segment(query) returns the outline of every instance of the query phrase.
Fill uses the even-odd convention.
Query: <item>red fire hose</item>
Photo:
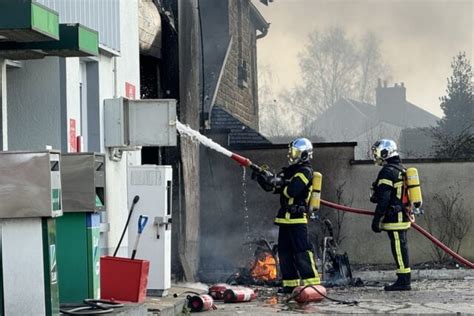
[[[474,264],[468,260],[464,258],[449,248],[437,239],[424,229],[412,221],[412,226],[419,232],[452,257],[458,262],[464,265],[469,268],[474,269]],[[374,212],[362,209],[345,206],[334,203],[327,201],[321,199],[321,204],[331,208],[347,212],[366,215],[374,215]]]

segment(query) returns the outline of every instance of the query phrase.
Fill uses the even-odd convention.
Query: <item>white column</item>
[[[2,148],[0,149],[4,151],[8,150],[8,127],[7,120],[8,122],[7,109],[7,88],[6,65],[6,61],[0,58],[0,94],[1,116],[0,114],[1,120],[1,133],[2,137],[1,142]]]

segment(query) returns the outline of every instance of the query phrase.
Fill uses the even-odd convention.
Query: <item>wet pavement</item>
[[[321,302],[302,305],[293,302],[285,303],[286,296],[276,295],[276,288],[257,288],[259,294],[257,300],[249,303],[227,304],[216,302],[217,310],[201,313],[207,315],[278,315],[311,314],[375,314],[390,313],[413,314],[474,314],[474,279],[470,277],[459,280],[424,280],[412,282],[412,291],[400,292],[383,292],[382,283],[371,282],[369,286],[357,287],[334,288],[328,289],[328,296],[341,300],[359,301],[357,306],[351,306],[335,303],[326,299]]]

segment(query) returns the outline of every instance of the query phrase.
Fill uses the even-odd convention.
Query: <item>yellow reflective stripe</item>
[[[400,199],[401,199],[402,195],[403,182],[398,182],[394,184],[394,187],[397,189],[396,194],[397,198]]]
[[[305,200],[306,203],[309,203],[311,196],[312,192],[312,188],[314,187],[310,186],[308,193],[308,195],[306,199]]]
[[[321,283],[319,278],[320,277],[316,278],[303,279],[303,285],[319,285]]]
[[[290,287],[296,287],[300,285],[300,281],[299,279],[296,279],[292,280],[283,280],[283,286]]]
[[[288,220],[292,217],[291,216],[290,212],[286,212],[285,215],[285,219]]]
[[[396,272],[398,274],[404,274],[411,273],[411,268],[405,268],[403,269],[397,269]]]
[[[287,191],[288,187],[289,186],[286,186],[283,191],[284,196],[289,199],[288,204],[288,205],[292,205],[294,203],[294,199],[292,196],[291,198]]]
[[[403,213],[402,212],[398,212],[398,222],[401,223],[403,222]]]
[[[314,257],[312,251],[308,250],[307,252],[310,259],[312,269],[314,274],[314,277],[305,279],[303,279],[303,284],[306,285],[315,285],[320,284],[320,280],[319,275],[317,271],[316,266],[314,261]]]
[[[384,230],[403,230],[407,229],[411,227],[411,223],[409,222],[403,222],[399,223],[382,223],[382,224],[381,228]]]
[[[400,270],[405,269],[405,268],[401,251],[401,246],[399,236],[399,234],[396,230],[394,233],[393,231],[395,242],[395,247],[397,259],[398,265]]]
[[[386,185],[394,187],[393,186],[393,182],[391,180],[385,179],[379,179],[377,186],[378,184],[378,186],[382,184],[386,184]]]
[[[295,174],[292,178],[292,179],[296,177],[299,177],[304,183],[306,186],[309,182],[309,180],[303,173],[299,172]]]
[[[281,224],[307,224],[308,222],[308,221],[305,215],[303,218],[297,218],[293,219],[289,218],[285,213],[285,218],[275,218],[274,223]],[[289,214],[288,211],[287,214]]]

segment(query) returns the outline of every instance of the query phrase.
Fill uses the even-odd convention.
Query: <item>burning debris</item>
[[[236,285],[280,286],[281,282],[278,267],[278,245],[263,238],[243,244],[246,245],[251,244],[256,246],[253,257],[246,266],[239,269],[239,271],[233,274],[227,279],[226,284]],[[354,285],[359,285],[362,283],[360,279],[353,279],[352,273],[347,253],[341,252],[337,243],[334,238],[332,224],[329,219],[324,219],[321,223],[323,227],[321,230],[324,234],[322,254],[322,262],[320,267],[322,278],[322,283],[327,287]]]
[[[188,298],[188,307],[194,312],[215,309],[214,300],[226,303],[238,303],[254,301],[257,297],[257,293],[267,304],[288,304],[292,299],[299,304],[304,304],[312,302],[318,302],[326,298],[339,303],[353,305],[358,303],[354,301],[346,301],[338,300],[327,297],[325,285],[338,286],[351,284],[352,276],[348,258],[346,253],[340,255],[337,244],[333,238],[332,224],[328,219],[322,222],[326,228],[322,230],[327,235],[324,239],[323,262],[321,267],[324,285],[306,286],[296,287],[288,297],[280,302],[274,290],[269,289],[281,285],[278,264],[278,246],[273,242],[262,238],[243,244],[255,246],[254,254],[246,266],[241,268],[227,279],[226,283],[220,283],[209,286],[208,295],[199,295]],[[241,285],[259,286],[256,290]]]
[[[227,280],[227,284],[244,285],[255,285],[280,286],[278,266],[277,245],[262,238],[262,239],[243,244],[246,245],[250,243],[256,246],[253,258],[250,260],[248,265],[239,269],[239,271],[231,275]]]
[[[255,258],[253,265],[250,269],[250,273],[251,277],[255,280],[260,280],[266,282],[272,282],[277,280],[277,262],[274,256],[268,252],[263,252],[259,257]]]

